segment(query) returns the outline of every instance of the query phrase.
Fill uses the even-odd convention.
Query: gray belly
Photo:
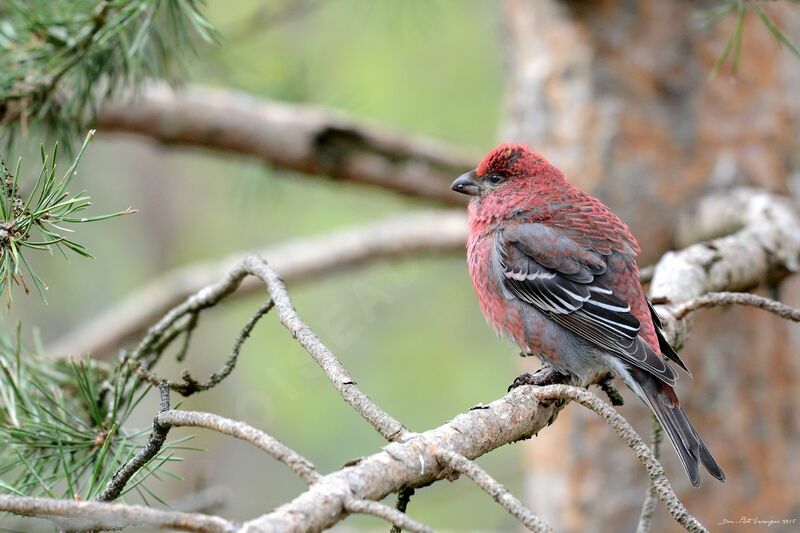
[[[587,383],[612,370],[609,365],[609,357],[604,351],[554,322],[545,315],[533,307],[522,302],[517,302],[523,312],[526,337],[529,341],[528,345],[519,347],[527,353],[537,356],[563,374],[575,375],[581,383]]]

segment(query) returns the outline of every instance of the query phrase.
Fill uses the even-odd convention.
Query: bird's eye
[[[487,175],[485,179],[490,183],[492,184],[496,184],[502,181],[504,177],[500,174],[496,173],[492,173],[488,175]]]

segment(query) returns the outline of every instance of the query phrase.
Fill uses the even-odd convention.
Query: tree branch
[[[659,498],[665,505],[671,516],[689,532],[707,532],[705,528],[697,519],[690,515],[683,504],[674,492],[662,467],[653,453],[642,439],[622,416],[615,410],[586,389],[563,385],[550,385],[536,390],[534,394],[541,399],[558,399],[574,401],[590,409],[602,417],[620,437],[634,452],[647,470],[651,484]]]
[[[437,455],[445,449],[469,459],[473,459],[506,444],[530,437],[545,427],[556,411],[555,402],[543,402],[526,387],[519,387],[481,409],[468,410],[440,427],[419,434],[405,441],[392,443],[377,453],[362,459],[358,463],[323,476],[304,493],[270,513],[243,525],[243,531],[254,532],[269,530],[315,531],[329,527],[343,519],[348,513],[344,502],[349,498],[377,501],[406,487],[419,487],[444,478],[450,470],[447,464],[437,461]]]
[[[0,495],[0,511],[7,512],[22,516],[44,518],[55,522],[62,530],[77,531],[100,530],[114,530],[132,526],[167,529],[205,533],[228,533],[238,531],[239,527],[236,523],[219,517],[202,514],[160,510],[142,506],[89,501],[64,500],[6,495]]]
[[[769,298],[749,293],[733,292],[713,292],[694,299],[675,307],[673,313],[677,319],[681,319],[693,312],[701,309],[731,305],[739,305],[760,308],[787,320],[800,322],[800,310]]]
[[[651,528],[653,515],[654,515],[658,499],[657,489],[652,480],[648,487],[647,493],[642,505],[639,522],[637,526],[637,533],[648,533]],[[663,429],[654,414],[652,417],[651,440],[651,447],[653,455],[657,461],[660,459],[661,445],[663,438]]]
[[[176,410],[169,410],[158,414],[157,419],[160,424],[167,427],[199,427],[208,429],[240,439],[249,443],[267,453],[277,460],[285,464],[299,477],[309,484],[316,482],[320,475],[309,460],[268,434],[243,422],[229,419],[210,413]]]
[[[483,491],[488,493],[493,499],[531,531],[538,533],[553,532],[552,528],[541,520],[518,499],[511,494],[505,487],[494,479],[474,462],[467,459],[462,455],[446,450],[437,453],[437,459],[454,470],[468,477],[478,485]]]
[[[789,199],[758,189],[742,188],[713,195],[702,200],[693,214],[685,219],[681,240],[703,239],[713,236],[712,240],[689,246],[682,250],[665,254],[657,263],[650,286],[650,296],[658,311],[669,339],[677,349],[683,345],[691,325],[691,316],[680,320],[674,314],[676,305],[693,300],[711,292],[747,290],[765,282],[778,280],[790,272],[796,272],[800,264],[800,215]]]
[[[395,509],[402,513],[407,513],[407,508],[410,502],[411,498],[415,492],[414,488],[407,487],[400,490],[397,495]],[[390,530],[390,533],[401,533],[402,529],[394,524]]]
[[[374,501],[368,500],[362,500],[350,499],[345,501],[344,506],[347,512],[355,514],[361,514],[370,515],[388,521],[395,527],[407,530],[413,533],[433,533],[433,529],[409,517],[405,513]]]
[[[463,253],[467,233],[466,218],[463,213],[454,211],[433,211],[397,216],[376,222],[332,232],[326,235],[292,241],[253,252],[270,259],[272,266],[287,283],[300,282],[347,269],[354,268],[382,259],[450,253]],[[180,302],[223,277],[250,253],[238,253],[221,260],[198,263],[177,269],[158,278],[85,324],[78,327],[48,347],[48,353],[59,355],[73,355],[89,353],[96,357],[113,354],[125,343],[149,327]],[[257,279],[252,278],[244,281],[237,295],[252,294],[264,287]]]
[[[417,136],[409,136],[349,118],[339,112],[315,106],[301,105],[258,99],[244,93],[199,87],[187,87],[176,91],[163,84],[151,84],[131,101],[106,104],[97,116],[96,127],[101,131],[139,134],[166,144],[208,148],[261,159],[268,164],[306,174],[379,187],[412,197],[433,200],[451,205],[465,205],[465,199],[449,189],[450,182],[459,174],[474,167],[480,159],[474,155],[438,140]]]
[[[94,500],[102,502],[114,501],[121,494],[128,482],[137,472],[151,461],[161,450],[166,440],[169,430],[169,426],[162,425],[156,415],[153,424],[153,429],[146,445],[140,450],[112,476],[105,488]],[[170,409],[170,390],[167,382],[162,382],[159,386],[160,398],[160,414]]]
[[[220,370],[215,372],[204,382],[197,381],[187,369],[182,372],[181,381],[167,381],[169,389],[177,392],[185,397],[213,388],[227,378],[234,369],[244,343],[249,337],[258,321],[274,307],[274,302],[270,299],[267,303],[262,305],[245,325],[237,337],[231,352]],[[185,327],[171,326],[170,332],[157,342],[157,346],[153,351],[159,353],[166,349],[177,336],[172,332],[185,330],[185,338],[177,357],[177,361],[182,361],[185,357],[190,336],[198,317],[197,313],[191,313]],[[124,364],[128,364],[138,370],[138,377],[158,386],[162,380],[152,371],[145,368],[144,364],[138,360],[128,358],[123,360]]]
[[[402,424],[382,409],[363,393],[341,363],[319,338],[301,319],[295,310],[281,277],[258,256],[248,256],[229,271],[221,281],[200,290],[172,309],[149,330],[147,334],[127,358],[134,362],[140,362],[145,369],[150,368],[162,354],[155,347],[161,346],[161,339],[170,333],[177,322],[184,318],[216,305],[235,292],[248,276],[255,277],[265,285],[279,319],[284,326],[323,370],[328,378],[345,401],[376,429],[383,437],[390,441],[405,439],[411,435]]]
[[[355,382],[341,363],[312,330],[300,318],[293,305],[283,282],[276,272],[269,267],[264,260],[256,257],[245,258],[244,264],[250,273],[256,276],[266,284],[269,294],[275,303],[275,309],[280,321],[323,370],[331,382],[346,402],[350,405],[388,441],[401,441],[412,436],[402,424],[388,414],[358,389]]]

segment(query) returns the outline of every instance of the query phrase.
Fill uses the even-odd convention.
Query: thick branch
[[[466,218],[463,213],[454,211],[433,211],[400,216],[348,229],[339,230],[326,235],[294,241],[253,252],[269,259],[272,266],[286,282],[298,282],[387,258],[455,253],[463,253],[467,233]],[[193,264],[165,274],[130,295],[124,300],[87,323],[75,329],[48,348],[48,353],[59,355],[74,355],[88,353],[94,356],[112,355],[127,341],[148,328],[170,309],[191,295],[222,278],[249,253],[238,253],[221,260]],[[257,279],[252,278],[244,281],[237,295],[252,293],[264,287]]]
[[[651,299],[657,306],[671,341],[677,347],[682,346],[688,334],[690,319],[677,320],[673,306],[693,300],[711,292],[746,290],[779,278],[789,272],[797,272],[800,258],[800,217],[794,205],[786,198],[760,190],[742,188],[714,195],[702,200],[692,216],[686,219],[682,239],[715,238],[663,256],[656,266],[650,286]]]
[[[406,487],[418,487],[443,478],[452,470],[436,458],[444,449],[471,460],[506,444],[530,437],[545,427],[553,416],[556,409],[555,402],[543,402],[526,387],[518,387],[502,398],[480,409],[471,410],[458,416],[446,424],[415,436],[403,442],[391,443],[381,451],[345,468],[322,477],[304,493],[270,513],[245,524],[242,530],[251,532],[274,531],[315,531],[331,526],[349,514],[344,504],[350,498],[379,500]]]
[[[352,119],[338,112],[314,106],[291,104],[255,98],[244,93],[199,87],[188,87],[177,92],[165,85],[154,84],[143,89],[138,97],[128,102],[105,105],[98,115],[96,126],[100,131],[138,134],[169,144],[208,148],[261,159],[271,165],[307,174],[380,187],[413,197],[429,199],[453,205],[463,205],[466,201],[447,186],[457,175],[475,166],[478,160],[474,155],[434,139],[406,135]]]
[[[221,533],[238,531],[238,524],[219,517],[202,514],[160,510],[142,506],[89,501],[63,500],[5,495],[0,495],[0,511],[7,512],[22,516],[43,518],[55,521],[62,530],[78,531],[91,530],[114,530],[134,526],[156,529],[170,529],[206,533]]]

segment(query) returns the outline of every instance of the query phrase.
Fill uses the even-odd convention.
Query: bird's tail
[[[645,371],[637,369],[630,369],[631,376],[638,384],[643,394],[643,399],[651,408],[677,452],[682,464],[688,475],[693,486],[699,486],[700,482],[699,464],[702,463],[711,475],[721,481],[725,481],[725,475],[713,457],[705,444],[681,408],[677,397],[672,387],[652,376]]]

